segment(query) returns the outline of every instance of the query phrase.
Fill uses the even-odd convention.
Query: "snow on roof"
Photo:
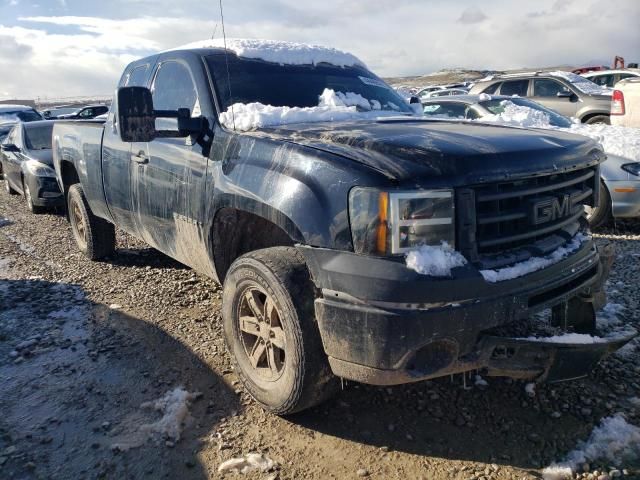
[[[0,104],[0,112],[12,111],[27,110],[33,110],[33,108],[25,105],[11,104]]]
[[[575,74],[571,72],[561,71],[546,72],[546,74],[554,77],[561,78],[569,82],[583,93],[590,95],[612,95],[612,90],[608,88],[599,85],[580,75]]]
[[[352,54],[333,48],[316,45],[274,40],[226,38],[226,49],[234,52],[237,56],[246,58],[259,59],[267,62],[292,65],[315,65],[321,63],[328,63],[339,67],[354,66],[360,66],[366,68],[365,64]],[[179,50],[203,48],[225,48],[225,41],[221,39],[211,39],[190,43],[170,50]]]

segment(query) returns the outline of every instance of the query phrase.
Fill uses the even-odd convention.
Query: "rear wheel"
[[[79,249],[91,260],[97,260],[110,255],[115,251],[115,229],[113,225],[105,220],[98,217],[92,213],[80,184],[74,184],[69,189],[67,199],[69,218],[74,238]]]
[[[39,214],[44,211],[44,207],[34,205],[31,193],[28,184],[23,181],[23,190],[26,203],[29,211],[35,214]]]
[[[584,122],[586,124],[603,124],[610,125],[610,117],[606,115],[596,115],[592,117],[591,117]]]
[[[584,206],[587,214],[587,219],[591,228],[595,229],[607,223],[610,219],[612,215],[612,207],[611,198],[607,188],[603,181],[601,182],[599,200],[598,204],[594,207]]]
[[[226,343],[238,373],[247,391],[268,411],[282,415],[297,412],[321,403],[336,392],[338,384],[329,367],[314,316],[314,302],[313,286],[303,258],[293,247],[274,247],[249,253],[237,259],[232,265],[224,282],[223,303],[224,332]]]

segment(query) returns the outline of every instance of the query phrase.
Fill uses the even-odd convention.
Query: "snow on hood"
[[[612,95],[612,89],[597,84],[586,78],[571,72],[561,71],[555,71],[547,73],[551,76],[554,76],[566,80],[583,93],[590,95]]]
[[[358,66],[366,68],[365,64],[352,54],[333,48],[316,45],[274,40],[226,38],[226,49],[232,51],[239,57],[258,59],[268,62],[292,65],[315,65],[321,63],[328,63],[339,67]],[[170,50],[178,50],[202,48],[225,48],[225,41],[221,39],[211,39],[190,43]]]
[[[352,92],[342,93],[326,88],[319,97],[318,107],[295,107],[266,105],[256,102],[248,104],[238,103],[231,106],[220,115],[220,121],[225,127],[241,131],[246,131],[262,127],[270,127],[295,123],[332,122],[359,119],[376,119],[380,117],[398,116],[398,112],[386,110],[381,110],[380,102],[373,100],[369,101],[360,95]],[[387,106],[393,109],[393,104]]]
[[[605,153],[626,158],[640,162],[640,129],[602,124],[574,124],[569,128],[556,127],[550,124],[549,117],[545,112],[524,106],[517,105],[507,99],[500,103],[504,106],[504,110],[498,114],[489,115],[473,121],[484,123],[492,123],[529,128],[538,128],[563,131],[589,137],[597,141],[603,146]]]

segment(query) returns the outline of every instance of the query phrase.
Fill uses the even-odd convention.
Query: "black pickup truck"
[[[223,318],[226,343],[247,391],[268,410],[281,414],[302,410],[323,401],[336,390],[338,377],[376,385],[393,385],[478,369],[489,375],[551,381],[584,377],[598,360],[628,341],[626,337],[587,343],[560,343],[507,334],[538,311],[553,309],[549,322],[567,332],[594,333],[596,307],[609,269],[588,235],[582,204],[594,205],[599,183],[599,165],[606,157],[592,140],[565,133],[434,120],[413,115],[409,105],[360,62],[332,64],[330,55],[306,62],[246,56],[241,48],[195,47],[170,51],[136,61],[125,69],[107,121],[57,122],[53,134],[55,167],[77,245],[91,260],[110,256],[115,250],[115,225],[223,285]],[[423,245],[439,246],[445,240],[463,260],[443,276],[424,274],[407,267],[406,254]],[[318,98],[328,89],[356,101],[348,105],[319,107]],[[536,261],[540,266],[516,273]]]

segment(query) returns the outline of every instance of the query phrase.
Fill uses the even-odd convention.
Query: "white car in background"
[[[588,72],[581,75],[593,82],[604,87],[609,87],[613,88],[618,82],[627,78],[636,77],[640,77],[640,69],[616,69],[614,70],[605,70]]]
[[[628,78],[618,83],[616,86],[612,96],[611,111],[611,124],[619,126],[640,128],[640,77],[636,78]]]
[[[463,95],[467,95],[468,93],[467,89],[457,88],[448,88],[432,91],[421,97],[421,101],[423,99],[446,96]]]

